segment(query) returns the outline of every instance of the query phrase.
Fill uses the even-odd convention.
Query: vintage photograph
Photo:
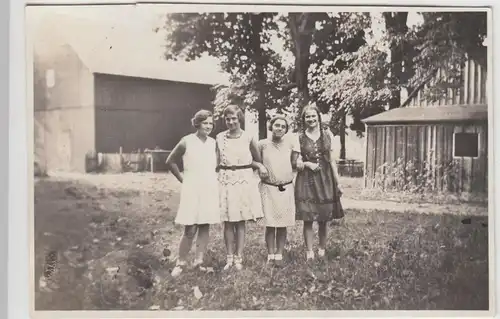
[[[490,11],[476,8],[345,7],[210,5],[108,5],[26,6],[29,114],[33,114],[32,165],[33,208],[31,212],[32,302],[35,311],[128,311],[453,310],[491,310],[491,230],[488,225],[489,158],[492,150],[487,137],[492,125],[488,65],[491,46]]]

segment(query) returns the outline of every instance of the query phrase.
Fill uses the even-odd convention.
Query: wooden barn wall
[[[129,77],[125,77],[99,74],[96,78],[95,86],[96,108],[96,151],[104,153],[118,153],[121,146],[126,153],[158,147],[167,150],[172,150],[181,137],[194,131],[190,121],[197,110],[202,109],[212,109],[213,93],[208,85],[204,85]]]
[[[487,150],[488,140],[487,134],[488,130],[487,123],[478,123],[474,124],[448,124],[426,125],[401,125],[367,126],[367,148],[365,182],[366,187],[371,188],[375,186],[375,178],[377,170],[381,171],[381,165],[386,164],[394,164],[399,158],[406,166],[410,161],[415,163],[420,174],[424,169],[424,163],[428,163],[428,168],[431,172],[432,180],[436,189],[444,191],[448,190],[444,181],[443,171],[437,168],[453,161],[458,169],[458,175],[455,185],[459,188],[454,191],[463,192],[487,192],[488,177],[488,154]],[[453,134],[459,132],[474,132],[479,133],[479,158],[453,158]]]
[[[439,100],[434,102],[427,102],[424,98],[424,91],[432,85],[432,81],[422,90],[420,90],[414,98],[410,102],[409,107],[420,107],[446,105],[470,105],[487,104],[487,73],[485,68],[472,60],[470,60],[465,63],[461,73],[461,84],[459,88],[452,89],[448,89],[444,97]],[[438,78],[443,75],[445,71],[439,70],[436,76]]]

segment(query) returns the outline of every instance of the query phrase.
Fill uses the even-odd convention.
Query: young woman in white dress
[[[197,233],[197,248],[193,268],[202,267],[204,255],[209,241],[209,230],[210,224],[216,224],[221,222],[220,214],[218,185],[216,169],[216,144],[214,139],[208,136],[212,131],[214,126],[212,112],[205,110],[199,110],[192,119],[192,125],[196,128],[196,132],[183,137],[167,158],[166,163],[175,177],[182,183],[180,204],[176,216],[175,223],[186,226],[180,242],[177,263],[171,274],[175,277],[181,273],[186,265],[186,258],[191,249],[194,238]],[[181,173],[175,161],[182,159],[183,164],[183,172]]]
[[[261,177],[267,176],[267,171],[261,163],[256,141],[253,136],[241,129],[241,124],[245,118],[242,111],[238,106],[230,105],[222,112],[228,130],[218,134],[216,138],[218,164],[221,219],[224,223],[224,237],[227,253],[227,259],[224,271],[234,266],[238,270],[242,269],[243,256],[246,228],[246,221],[262,219],[263,215],[259,187],[259,177],[254,173],[254,169],[258,171]]]
[[[267,178],[262,179],[260,186],[260,190],[266,227],[265,238],[268,251],[268,256],[267,261],[280,266],[283,262],[283,254],[287,233],[287,227],[295,226],[295,201],[293,180],[298,158],[300,153],[300,147],[297,139],[287,134],[289,127],[287,119],[284,116],[278,115],[271,119],[269,126],[271,133],[271,137],[259,141],[259,149],[263,164],[266,168],[268,172]]]

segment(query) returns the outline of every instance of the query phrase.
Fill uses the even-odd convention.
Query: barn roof
[[[422,107],[409,107],[392,109],[364,119],[363,122],[370,125],[373,124],[386,124],[409,123],[442,122],[454,122],[467,121],[488,120],[488,109],[487,105],[456,105],[454,106],[444,106]]]
[[[217,60],[208,56],[189,62],[181,61],[168,61],[163,58],[163,45],[164,40],[161,34],[154,33],[153,28],[140,23],[123,22],[122,24],[115,24],[63,14],[47,14],[38,24],[35,36],[39,42],[46,42],[46,46],[56,38],[71,47],[90,71],[94,73],[164,80],[209,85],[227,84],[229,79],[227,74],[221,71]]]

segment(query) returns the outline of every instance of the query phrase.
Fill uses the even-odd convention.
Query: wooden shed
[[[424,188],[438,191],[476,193],[487,193],[488,185],[488,107],[486,97],[486,74],[481,66],[469,60],[462,71],[462,87],[453,90],[449,89],[445,97],[434,103],[426,103],[420,93],[413,99],[408,107],[389,110],[363,120],[367,129],[366,141],[365,188],[390,188],[400,190],[410,187]]]

